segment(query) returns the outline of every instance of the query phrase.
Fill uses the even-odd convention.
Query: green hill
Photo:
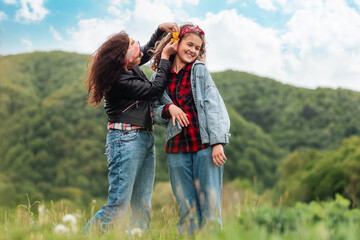
[[[70,198],[81,203],[87,203],[94,197],[105,197],[107,190],[107,164],[104,152],[106,129],[106,115],[102,107],[94,109],[87,104],[84,78],[87,67],[88,56],[79,54],[54,51],[4,56],[0,56],[0,115],[2,122],[0,129],[0,204],[13,205],[23,200],[26,192],[30,194],[31,199],[48,199]],[[352,135],[360,135],[360,93],[347,90],[320,89],[312,90],[285,85],[270,79],[240,72],[226,71],[211,74],[215,81],[227,105],[231,120],[231,134],[230,145],[224,148],[229,159],[226,164],[224,176],[225,180],[231,180],[237,178],[253,181],[255,176],[261,189],[274,186],[278,178],[276,171],[280,162],[291,151],[309,148],[322,149],[330,149],[338,147],[343,139]],[[156,126],[157,142],[156,140],[157,158],[156,181],[168,181],[166,157],[164,152],[165,138],[163,130]],[[147,74],[151,74],[150,70],[145,66]]]
[[[324,149],[337,146],[341,143],[342,139],[354,135],[360,135],[360,93],[343,89],[331,89],[319,88],[314,90],[296,87],[280,83],[273,80],[242,72],[226,71],[225,72],[213,73],[212,75],[227,104],[233,106],[235,110],[247,120],[260,126],[265,132],[269,134],[280,147],[290,151],[301,148],[309,148]]]

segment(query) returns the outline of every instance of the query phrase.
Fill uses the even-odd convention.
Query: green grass
[[[250,191],[242,191],[234,184],[228,184],[224,187],[223,204],[223,231],[214,230],[211,226],[207,226],[190,239],[221,239],[225,240],[238,239],[288,239],[292,240],[315,239],[337,239],[356,240],[360,235],[360,209],[349,209],[350,202],[339,195],[334,200],[325,202],[299,203],[292,207],[272,206],[268,194],[257,195]],[[155,187],[153,197],[152,219],[150,231],[145,233],[140,237],[131,237],[126,233],[128,220],[128,214],[118,226],[103,234],[96,232],[90,232],[89,236],[84,236],[81,230],[85,223],[103,204],[104,200],[95,200],[87,207],[80,207],[65,199],[54,202],[42,202],[26,203],[14,209],[8,209],[0,208],[0,239],[50,239],[109,239],[189,239],[185,236],[181,237],[177,234],[176,224],[178,217],[178,210],[173,198],[169,183],[158,183]],[[77,223],[71,227],[70,223],[64,223],[62,219],[65,214],[71,214],[76,217]],[[65,233],[55,233],[55,227],[60,224],[64,224],[69,230]]]

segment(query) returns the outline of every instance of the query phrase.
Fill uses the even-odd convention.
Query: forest
[[[301,88],[281,83],[275,80],[243,72],[229,70],[211,74],[226,104],[231,119],[230,144],[225,147],[227,158],[224,175],[224,182],[237,182],[242,188],[250,190],[258,194],[269,192],[274,199],[284,196],[283,204],[292,205],[299,201],[307,203],[316,200],[334,199],[337,193],[350,200],[352,208],[359,205],[360,189],[360,92],[343,89],[320,88],[314,89]],[[102,105],[95,109],[88,105],[85,78],[89,56],[59,51],[0,56],[0,166],[0,206],[14,207],[26,201],[26,195],[33,201],[68,199],[80,205],[88,205],[93,198],[105,198],[107,193],[107,165],[104,150],[107,118]],[[165,137],[163,129],[156,125],[156,183],[167,182],[168,178],[165,149]],[[149,77],[152,73],[148,66],[143,66],[144,70]]]

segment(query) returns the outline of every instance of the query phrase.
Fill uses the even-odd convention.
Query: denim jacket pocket
[[[119,137],[119,141],[130,141],[136,139],[138,137],[139,133],[140,130],[133,130],[129,131],[122,131],[122,132]]]

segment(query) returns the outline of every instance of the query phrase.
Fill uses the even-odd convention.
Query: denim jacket
[[[230,136],[229,132],[230,128],[230,120],[225,105],[211,76],[204,63],[200,61],[196,60],[193,65],[191,71],[191,84],[192,92],[196,106],[199,122],[201,139],[203,144],[208,143],[212,145],[220,143],[228,145]],[[165,90],[162,95],[154,99],[152,103],[153,115],[153,119],[155,123],[166,128],[165,132],[167,141],[181,132],[182,128],[177,120],[175,127],[170,119],[164,119],[161,117],[163,108],[168,104],[173,102]],[[153,73],[151,80],[156,76]]]

